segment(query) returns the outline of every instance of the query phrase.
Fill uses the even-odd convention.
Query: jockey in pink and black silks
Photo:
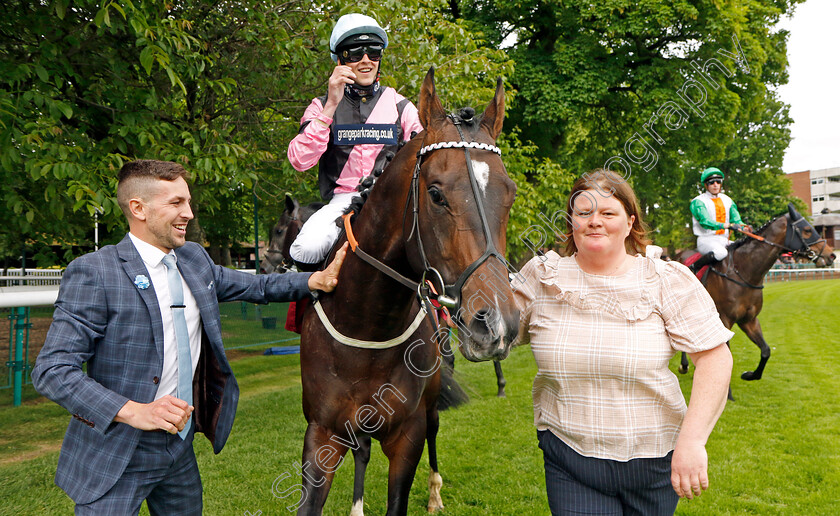
[[[693,232],[697,237],[697,250],[705,255],[690,267],[695,271],[699,270],[702,266],[723,260],[728,254],[727,247],[729,243],[730,228],[739,229],[743,226],[740,214],[734,201],[721,191],[724,175],[718,168],[710,167],[703,171],[701,175],[701,181],[705,187],[706,191],[696,197],[691,201],[690,208],[692,215]]]
[[[400,141],[406,141],[423,129],[415,105],[391,88],[379,84],[380,64],[383,51],[388,45],[388,35],[373,18],[359,14],[346,14],[338,20],[330,38],[331,57],[337,64],[330,78],[327,95],[313,99],[303,115],[299,134],[289,143],[288,160],[297,171],[305,171],[319,164],[319,187],[322,198],[329,202],[308,220],[290,249],[291,257],[300,264],[315,264],[322,261],[341,232],[334,222],[350,204],[360,180],[385,163],[387,152],[397,153]]]

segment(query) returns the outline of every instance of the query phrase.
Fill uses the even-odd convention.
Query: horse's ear
[[[419,119],[423,127],[428,130],[436,123],[445,120],[446,114],[436,93],[434,81],[434,67],[431,67],[424,79],[421,87],[418,104]]]
[[[293,214],[299,206],[298,202],[292,197],[287,193],[285,197],[285,202],[286,210],[289,214]]]
[[[791,220],[794,221],[798,220],[801,217],[795,207],[793,203],[789,203],[788,206],[789,215]]]
[[[495,141],[501,132],[504,120],[504,112],[505,108],[503,80],[499,76],[497,83],[496,93],[484,112],[481,123]]]

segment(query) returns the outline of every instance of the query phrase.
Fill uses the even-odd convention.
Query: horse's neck
[[[784,229],[781,230],[781,237],[779,231],[771,225],[765,235],[766,243],[755,240],[749,241],[734,251],[733,260],[739,274],[748,282],[754,284],[759,284],[778,258],[782,250],[778,247],[767,242],[782,245],[784,238]]]
[[[394,323],[365,328],[366,335],[362,338],[373,340],[389,338],[377,334],[380,330],[386,334],[394,333],[389,327],[411,322],[416,304],[416,293],[387,276],[349,251],[342,269],[344,281],[339,281],[334,298],[352,300],[352,303],[335,303],[336,318],[340,321],[345,318],[358,318],[360,308],[366,313]],[[409,170],[393,170],[393,165],[376,184],[364,208],[357,217],[353,225],[353,231],[359,246],[365,252],[403,275],[411,275],[411,270],[407,260],[402,223],[410,179]],[[389,172],[395,175],[385,180]]]

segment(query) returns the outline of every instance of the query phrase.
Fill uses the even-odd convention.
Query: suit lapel
[[[203,323],[206,323],[208,315],[207,310],[215,301],[215,291],[212,284],[212,275],[203,274],[202,268],[203,264],[193,259],[192,253],[181,252],[181,249],[177,249],[176,254],[178,257],[178,267],[181,274],[188,286],[196,301]]]
[[[127,234],[124,239],[116,245],[119,257],[123,261],[122,266],[131,283],[136,286],[136,281],[138,276],[144,276],[148,282],[149,274],[144,263],[129,236]],[[155,346],[161,361],[163,360],[163,348],[164,338],[161,314],[153,284],[148,287],[144,289],[137,287],[137,291],[143,300],[148,310],[150,317]]]

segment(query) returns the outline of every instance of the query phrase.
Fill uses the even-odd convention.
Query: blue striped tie
[[[189,336],[186,322],[183,290],[180,273],[177,268],[175,255],[168,254],[162,259],[167,269],[168,280],[172,306],[171,306],[177,346],[178,377],[177,398],[185,401],[188,405],[192,405],[192,365]],[[191,416],[183,430],[177,433],[184,440],[189,432],[192,422]]]

